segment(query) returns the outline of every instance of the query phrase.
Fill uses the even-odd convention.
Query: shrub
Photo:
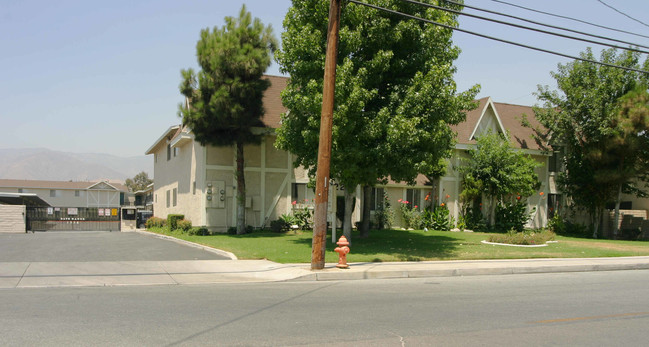
[[[593,234],[588,227],[584,225],[577,223],[573,223],[565,219],[558,214],[555,214],[553,218],[548,221],[548,229],[558,235],[574,236],[579,237],[589,237]]]
[[[304,230],[309,228],[311,224],[312,218],[312,211],[307,207],[303,207],[305,208],[293,210],[293,222],[300,227],[300,229]]]
[[[477,203],[468,203],[463,205],[461,212],[461,218],[463,221],[466,228],[470,230],[477,231],[484,231],[486,228],[486,222],[482,213],[480,205]]]
[[[450,212],[445,205],[441,205],[435,207],[433,211],[426,211],[422,219],[424,227],[434,230],[445,231],[450,231],[451,227],[450,216]]]
[[[297,224],[297,220],[296,219],[293,215],[289,214],[282,214],[279,219],[285,222],[286,226],[287,224],[289,228],[293,225]]]
[[[389,228],[393,225],[394,221],[394,214],[391,208],[391,205],[388,197],[387,192],[384,192],[383,200],[383,204],[379,208],[379,209],[375,211],[375,216],[377,224],[377,229],[384,229]]]
[[[512,229],[508,233],[504,234],[500,234],[490,235],[488,239],[489,242],[521,245],[539,245],[544,244],[548,241],[555,239],[556,235],[554,232],[547,230],[532,230],[521,232],[517,232]]]
[[[169,214],[167,217],[167,225],[169,228],[169,230],[175,230],[178,228],[177,223],[177,221],[182,220],[184,219],[184,215],[180,214]]]
[[[270,226],[272,232],[281,233],[281,232],[285,232],[289,230],[290,226],[285,220],[280,218],[280,219],[275,220],[271,221]]]
[[[188,230],[188,234],[190,235],[194,235],[205,236],[209,234],[209,232],[207,228],[203,226],[199,227],[192,227]]]
[[[464,216],[460,214],[458,217],[457,223],[456,227],[461,231],[464,231],[467,227],[466,220]]]
[[[150,217],[146,222],[146,228],[148,229],[155,228],[153,227],[161,228],[165,226],[166,222],[166,220],[158,217]]]
[[[420,227],[422,219],[420,212],[414,207],[410,207],[408,201],[400,201],[400,210],[402,218],[403,223],[403,227],[406,229],[411,228],[415,229]]]
[[[231,227],[230,226],[227,230],[227,234],[232,235],[236,235],[237,233],[237,227],[235,226]],[[244,230],[244,234],[248,234],[253,232],[254,228],[250,225],[247,225]]]
[[[497,204],[495,211],[495,230],[502,231],[514,230],[518,232],[523,232],[525,225],[535,211],[534,207],[528,214],[527,209],[527,204],[520,201],[512,203]]]
[[[176,221],[177,229],[187,232],[192,228],[192,224],[191,221],[183,219]]]

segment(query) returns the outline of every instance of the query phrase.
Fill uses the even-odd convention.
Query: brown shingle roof
[[[262,119],[262,121],[266,127],[275,129],[280,127],[281,114],[287,112],[287,109],[283,106],[281,98],[281,91],[286,88],[288,81],[287,77],[264,75],[271,83],[270,87],[264,92],[263,102],[265,109],[265,113]]]
[[[3,179],[0,179],[0,188],[29,188],[52,189],[68,189],[81,190],[86,189],[100,182],[100,181],[91,182],[57,181],[33,180]],[[128,188],[122,184],[109,182],[108,184],[121,191],[127,192]]]
[[[531,126],[535,128],[542,127],[535,117],[534,109],[529,106],[517,105],[504,103],[492,102],[495,109],[505,130],[509,132],[510,142],[515,148],[538,150],[542,150],[542,148],[535,140],[533,136],[534,132],[531,128],[525,127],[522,124],[523,115],[525,115]],[[485,110],[488,106],[489,96],[478,100],[479,107],[466,113],[466,121],[451,127],[457,134],[457,144],[476,144],[475,139],[471,139],[471,136]]]
[[[528,127],[523,127],[522,122],[523,116],[525,115],[530,124],[534,129],[542,126],[535,117],[535,114],[533,108],[529,106],[516,105],[503,103],[493,103],[496,109],[503,125],[509,133],[511,144],[517,148],[525,149],[542,150],[542,146],[534,140],[534,130]]]
[[[477,108],[468,112],[467,112],[465,121],[456,125],[451,125],[451,129],[457,132],[457,136],[456,139],[458,144],[475,144],[475,141],[471,141],[470,138],[480,118],[489,98],[487,97],[477,100],[478,104]]]

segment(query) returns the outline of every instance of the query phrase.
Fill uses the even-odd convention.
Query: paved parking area
[[[74,232],[42,232],[19,234],[0,234],[0,262],[99,262],[122,261],[167,261],[190,260],[221,260],[230,259],[218,254],[142,233],[128,232],[88,232],[76,231]]]

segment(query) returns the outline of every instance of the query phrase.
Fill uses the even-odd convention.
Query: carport
[[[27,213],[27,208],[42,207],[51,206],[35,194],[23,193],[0,193],[0,222],[0,233],[23,233],[28,230]]]

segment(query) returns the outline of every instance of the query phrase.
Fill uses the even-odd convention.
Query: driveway
[[[100,262],[123,261],[166,261],[189,260],[224,260],[229,258],[197,248],[158,238],[154,235],[132,232],[90,232],[77,231],[73,232],[42,232],[19,234],[0,234],[0,262]]]

